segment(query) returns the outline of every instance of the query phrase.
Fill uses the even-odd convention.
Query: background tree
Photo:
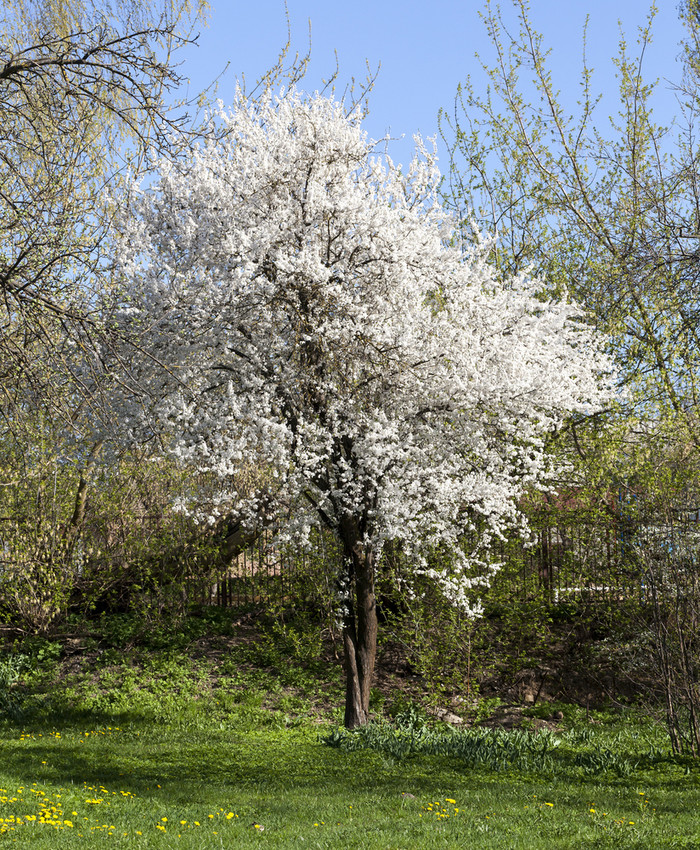
[[[696,2],[683,3],[679,11],[687,33],[679,52],[679,80],[670,94],[678,118],[670,128],[654,122],[653,105],[663,90],[644,76],[644,57],[653,37],[654,6],[632,52],[623,36],[616,60],[619,111],[612,118],[600,114],[602,96],[594,92],[593,75],[585,60],[585,36],[578,111],[562,103],[540,34],[533,27],[527,1],[514,0],[519,28],[507,28],[499,8],[487,3],[483,17],[496,58],[485,65],[490,77],[490,91],[478,94],[468,82],[459,88],[453,114],[441,113],[442,130],[451,152],[451,173],[446,192],[450,203],[464,219],[474,215],[481,226],[500,235],[491,258],[505,276],[529,266],[556,290],[561,285],[591,310],[597,328],[605,335],[628,395],[602,420],[573,417],[558,446],[576,462],[562,483],[614,515],[614,529],[626,528],[628,566],[636,569],[647,591],[653,589],[656,618],[652,646],[669,706],[683,689],[690,696],[684,711],[668,710],[669,727],[674,748],[697,752],[697,672],[686,651],[695,639],[696,590],[697,554],[689,555],[698,504],[700,432],[700,357],[698,285],[700,281],[700,193],[697,140],[700,99],[698,55],[699,22]],[[684,540],[683,560],[658,556],[663,547],[676,538]],[[682,713],[689,725],[680,731]]]
[[[191,39],[191,28],[207,4],[172,0],[155,3],[120,2],[113,4],[31,0],[3,2],[0,7],[0,306],[0,399],[3,409],[17,409],[18,402],[68,404],[67,419],[72,417],[76,390],[82,389],[83,401],[93,399],[87,376],[78,374],[76,355],[97,332],[97,300],[110,285],[111,261],[107,235],[113,212],[108,197],[147,165],[150,152],[188,142],[190,125],[183,104],[176,101],[181,78],[175,67],[173,52]],[[69,375],[73,380],[68,394],[63,388]],[[82,369],[90,359],[81,358]]]
[[[76,600],[72,590],[78,578],[83,593],[91,570],[93,586],[104,587],[108,575],[120,574],[121,590],[110,590],[109,598],[123,604],[126,584],[143,585],[137,570],[113,570],[119,557],[128,562],[137,536],[155,540],[152,527],[179,528],[168,507],[154,499],[159,517],[145,516],[127,502],[114,500],[115,511],[141,520],[112,552],[112,531],[95,544],[105,492],[120,492],[120,475],[135,476],[134,463],[146,462],[147,449],[117,457],[103,434],[112,427],[111,380],[104,356],[116,352],[110,308],[114,298],[114,218],[119,199],[165,149],[174,158],[189,150],[201,129],[196,112],[207,101],[204,93],[193,103],[181,98],[182,78],[176,65],[178,49],[197,38],[192,28],[205,19],[206,0],[83,2],[79,0],[0,0],[0,387],[0,573],[19,590],[10,615],[30,628],[52,628]],[[289,40],[262,80],[292,83],[304,74],[309,55],[289,59]],[[170,558],[163,541],[179,546],[180,532],[162,536],[162,562],[151,578],[184,569],[189,557],[183,548]],[[250,537],[229,526],[223,546],[230,556]],[[162,463],[149,466],[174,481],[183,474]],[[200,541],[211,557],[204,573],[215,560],[209,534]],[[100,482],[99,497],[89,487],[92,478]],[[91,559],[73,557],[91,546]],[[154,480],[140,469],[143,482]]]
[[[458,89],[454,114],[441,113],[442,132],[452,155],[447,201],[464,217],[475,216],[481,227],[500,235],[491,258],[505,276],[530,267],[553,287],[564,286],[594,314],[596,326],[606,335],[628,393],[617,418],[609,418],[604,442],[595,428],[590,440],[580,433],[581,423],[571,422],[575,440],[568,445],[589,460],[588,473],[595,488],[635,487],[634,459],[640,442],[656,441],[657,449],[669,442],[700,448],[698,309],[698,212],[700,208],[696,143],[698,114],[697,19],[690,3],[680,11],[688,31],[681,58],[681,80],[675,90],[678,120],[670,129],[654,123],[652,105],[660,87],[643,76],[643,58],[651,41],[654,9],[639,33],[636,52],[632,55],[623,37],[615,63],[619,87],[619,112],[613,119],[600,114],[600,96],[594,92],[592,71],[585,63],[585,36],[579,107],[573,115],[561,101],[539,33],[533,28],[526,0],[514,0],[520,26],[516,34],[506,27],[498,8],[488,3],[483,18],[496,55],[493,64],[483,63],[491,79],[487,93],[476,93],[468,81]]]
[[[219,116],[227,130],[222,142],[206,141],[188,161],[162,161],[158,183],[134,198],[134,218],[122,246],[124,286],[129,296],[122,318],[128,328],[139,329],[148,358],[134,360],[128,380],[150,400],[144,420],[135,408],[123,422],[133,435],[156,426],[173,455],[220,480],[219,508],[210,509],[209,519],[232,509],[244,524],[257,522],[261,509],[302,541],[313,524],[322,524],[336,535],[344,555],[338,577],[347,685],[345,723],[349,728],[366,723],[377,642],[375,568],[384,540],[401,540],[415,558],[437,547],[453,552],[451,562],[430,576],[457,604],[470,611],[469,588],[484,581],[483,547],[516,519],[516,500],[526,483],[538,484],[549,474],[543,439],[571,410],[587,411],[603,397],[596,374],[608,366],[574,304],[538,298],[541,285],[522,275],[497,283],[479,248],[464,253],[437,198],[438,174],[425,150],[405,173],[374,158],[356,113],[349,116],[332,100],[293,93],[275,99],[269,92],[256,103],[240,95],[231,112]],[[268,472],[268,485],[235,502],[227,484],[242,462],[250,459]],[[460,533],[475,526],[478,515],[486,528],[472,552],[462,551]]]
[[[103,444],[92,431],[95,418],[109,419],[96,352],[106,330],[98,313],[112,289],[113,253],[110,231],[114,210],[110,198],[148,166],[150,156],[167,145],[173,153],[192,139],[192,124],[177,93],[181,78],[174,63],[174,51],[192,39],[192,27],[205,11],[205,2],[176,1],[95,3],[78,0],[1,0],[0,5],[0,553],[6,601],[16,594],[15,622],[46,629],[65,609],[77,574],[88,486]]]

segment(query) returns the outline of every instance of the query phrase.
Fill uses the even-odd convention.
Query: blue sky
[[[418,131],[427,137],[436,133],[438,108],[451,108],[458,83],[470,75],[477,88],[485,83],[475,52],[491,57],[490,45],[477,11],[483,8],[481,0],[412,0],[345,0],[288,0],[293,49],[304,53],[308,44],[308,21],[311,25],[312,63],[303,87],[313,91],[334,71],[337,50],[341,81],[365,77],[366,61],[374,68],[381,63],[365,126],[371,137],[405,136],[389,148],[397,161],[409,160],[413,146],[412,135]],[[198,90],[210,82],[230,63],[229,70],[220,83],[218,94],[226,102],[230,101],[236,77],[243,75],[250,84],[273,64],[287,33],[283,0],[219,0],[214,3],[209,25],[201,31],[199,48],[188,51],[180,71],[191,80],[192,90]],[[564,99],[575,102],[581,55],[581,36],[587,13],[590,17],[587,53],[590,65],[595,69],[594,83],[603,91],[614,90],[615,82],[611,58],[617,50],[620,20],[633,48],[638,26],[644,22],[649,6],[642,0],[531,0],[532,21],[552,50],[552,66]],[[655,40],[644,61],[650,77],[677,79],[677,60],[682,29],[678,20],[676,0],[663,0],[654,25]],[[674,113],[671,93],[659,98],[661,116],[668,122]],[[512,21],[511,0],[503,0],[502,6]]]

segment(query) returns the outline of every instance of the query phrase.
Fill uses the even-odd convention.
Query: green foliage
[[[532,732],[517,730],[509,731],[477,728],[456,731],[431,730],[425,725],[412,723],[404,724],[397,721],[393,724],[378,723],[350,732],[344,729],[336,729],[322,739],[325,744],[349,752],[366,749],[382,753],[394,759],[403,759],[418,755],[438,755],[456,759],[467,768],[481,770],[510,771],[551,776],[595,776],[608,773],[621,777],[631,776],[643,763],[650,764],[657,759],[656,750],[650,745],[646,758],[624,756],[616,745],[600,747],[596,735],[587,736],[589,747],[583,747],[581,735],[559,736],[547,731]]]
[[[670,516],[667,525],[650,528],[636,546],[638,556],[643,565],[649,612],[645,632],[655,675],[654,679],[657,690],[662,693],[667,725],[674,753],[700,758],[700,667],[696,650],[700,639],[700,555],[696,529],[680,522],[675,528]]]
[[[421,734],[425,732],[430,724],[430,718],[423,708],[412,699],[409,699],[402,694],[400,694],[393,699],[388,709],[388,714],[397,728],[410,733],[416,733]]]
[[[190,586],[197,592],[221,565],[218,542],[212,534],[197,527],[193,520],[172,510],[175,496],[186,496],[193,485],[186,472],[166,462],[135,453],[118,461],[102,455],[102,444],[85,445],[37,417],[32,431],[24,433],[25,443],[0,435],[0,466],[7,475],[8,484],[0,489],[0,550],[3,556],[0,577],[0,619],[24,631],[47,634],[72,612],[83,615],[108,611],[136,611],[152,625],[167,610],[172,617],[184,611]]]
[[[307,615],[302,614],[296,616],[291,623],[280,617],[274,618],[271,623],[271,631],[269,637],[269,646],[274,645],[274,652],[279,658],[291,662],[312,663],[318,661],[322,652],[322,638],[319,623]]]
[[[468,697],[477,692],[482,661],[473,650],[474,638],[478,621],[460,611],[445,598],[433,580],[423,575],[415,575],[412,563],[397,546],[388,543],[378,568],[377,591],[380,616],[384,621],[383,640],[401,646],[414,673],[420,677],[423,691],[431,702],[437,702],[454,693],[466,693]],[[435,552],[428,564],[432,567],[449,570],[450,564],[444,553]],[[479,586],[472,595],[475,603],[482,594],[483,588]]]
[[[338,595],[337,582],[342,561],[341,547],[336,537],[325,529],[312,529],[308,546],[302,550],[295,546],[283,547],[281,552],[286,566],[284,598],[278,606],[284,620],[285,610],[291,604],[296,612],[304,611],[314,615],[321,623],[334,642],[340,642]]]
[[[0,550],[2,554],[0,577],[0,614],[4,621],[31,631],[46,632],[66,611],[84,565],[85,555],[80,543],[75,513],[84,461],[67,462],[60,449],[67,446],[59,430],[38,416],[21,419],[22,434],[0,431],[0,468],[7,482],[0,490]]]
[[[222,566],[218,556],[218,543],[213,535],[198,527],[192,519],[173,510],[173,503],[177,496],[187,497],[192,484],[187,472],[161,459],[132,455],[115,466],[104,466],[96,478],[85,529],[86,544],[89,554],[80,587],[80,603],[86,610],[135,612],[153,625],[166,611],[172,616],[183,613],[187,600],[187,591],[190,584],[195,588],[206,584],[208,576]]]
[[[6,716],[14,720],[19,720],[22,714],[21,707],[21,698],[17,691],[13,689],[19,681],[22,673],[26,667],[28,662],[27,656],[21,654],[11,654],[4,658],[0,658],[0,717]]]

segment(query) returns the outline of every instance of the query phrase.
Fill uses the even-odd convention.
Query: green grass
[[[113,847],[215,850],[266,846],[290,848],[528,848],[700,848],[700,772],[693,764],[669,757],[663,731],[628,713],[595,715],[591,724],[582,712],[567,708],[568,730],[557,736],[549,760],[526,759],[532,740],[522,733],[483,745],[501,756],[479,760],[465,742],[443,729],[425,726],[415,717],[405,726],[378,726],[346,745],[342,734],[331,735],[339,712],[331,706],[342,698],[338,669],[317,662],[311,671],[292,657],[279,669],[272,639],[230,648],[219,656],[201,657],[192,647],[136,647],[126,651],[99,644],[82,666],[56,660],[57,652],[39,644],[28,647],[24,671],[5,699],[6,710],[14,707],[14,715],[0,723],[0,845],[36,849]],[[255,665],[259,643],[270,667]],[[443,741],[443,754],[425,754],[436,742]],[[390,744],[408,735],[413,743],[408,747]],[[322,743],[330,735],[337,746]]]

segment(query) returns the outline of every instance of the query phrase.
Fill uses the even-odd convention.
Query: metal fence
[[[302,605],[312,600],[323,591],[328,591],[338,564],[338,554],[334,545],[327,535],[318,535],[314,540],[314,546],[306,550],[277,545],[273,531],[265,530],[252,545],[245,549],[222,572],[207,580],[191,579],[188,585],[189,601],[204,605],[212,605],[222,607],[236,607],[258,603],[267,604],[289,601],[293,601]]]
[[[553,602],[575,599],[586,601],[605,599],[644,599],[643,571],[635,554],[634,540],[629,528],[624,533],[611,522],[577,521],[567,525],[544,522],[533,529],[532,538],[527,544],[518,538],[499,543],[492,551],[493,560],[502,565],[494,581],[494,587],[513,600],[539,598]],[[266,531],[224,570],[211,580],[191,580],[188,594],[191,601],[206,605],[233,607],[254,603],[267,604],[289,600],[302,605],[322,593],[332,594],[333,577],[338,571],[339,550],[328,535],[317,535],[312,547],[304,551],[278,546],[272,531]]]
[[[631,540],[623,535],[614,525],[590,522],[579,522],[570,525],[556,524],[543,524],[534,530],[533,539],[528,545],[516,540],[502,545],[498,554],[502,567],[495,580],[498,587],[509,592],[513,598],[541,597],[553,602],[576,598],[582,600],[643,598],[642,572],[636,558]]]

